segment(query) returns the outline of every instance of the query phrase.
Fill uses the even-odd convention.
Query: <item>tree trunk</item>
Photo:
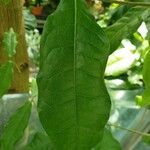
[[[4,32],[7,32],[12,27],[17,34],[18,46],[17,44],[16,54],[14,59],[16,66],[14,66],[14,71],[13,82],[9,92],[14,93],[24,93],[28,92],[28,83],[29,77],[28,60],[26,44],[25,39],[25,34],[23,16],[22,10],[23,6],[23,0],[11,0],[9,4],[8,5],[0,4],[0,65],[4,64],[7,60],[7,56],[5,54],[4,48],[2,43]]]

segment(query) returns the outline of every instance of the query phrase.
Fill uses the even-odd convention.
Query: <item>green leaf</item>
[[[34,136],[31,142],[26,146],[24,150],[52,150],[52,146],[49,140],[49,137],[43,133],[37,132]]]
[[[150,40],[150,15],[145,22],[146,24],[147,30],[148,28],[147,39]]]
[[[97,25],[95,21],[87,11],[84,3],[80,0],[62,0],[55,13],[48,17],[42,37],[41,46],[40,71],[37,78],[39,94],[39,101],[38,106],[40,119],[43,126],[50,138],[55,150],[89,150],[97,144],[102,139],[104,127],[109,117],[110,107],[110,99],[105,86],[103,77],[107,59],[109,54],[109,42],[103,30]]]
[[[149,51],[146,56],[144,61],[143,74],[143,78],[145,85],[145,89],[143,94],[142,95],[142,100],[140,104],[142,106],[146,106],[150,105],[150,66],[149,68],[150,62],[150,51]]]
[[[16,54],[16,50],[17,44],[18,43],[17,40],[17,36],[13,29],[14,28],[10,28],[9,32],[5,32],[4,35],[3,43],[6,50],[6,52],[8,56],[8,57],[12,57]]]
[[[132,6],[126,5],[122,5],[114,9],[114,13],[113,11],[110,21],[111,24],[114,23],[124,15],[131,7]]]
[[[150,145],[150,137],[148,136],[143,136],[142,138],[143,142]]]
[[[31,102],[27,101],[29,102],[27,102],[20,108],[16,111],[14,115],[9,119],[8,124],[7,124],[1,137],[0,144],[0,149],[3,150],[11,150],[15,149],[15,145],[18,140],[23,136],[24,132],[24,131],[26,127],[27,126],[31,111]]]
[[[136,7],[132,7],[134,8],[129,9],[126,14],[115,23],[107,28],[105,29],[106,33],[109,38],[110,42],[110,53],[114,52],[117,49],[121,42],[123,38],[125,38],[134,33],[138,28],[144,19],[145,20],[149,16],[150,12],[150,8]]]
[[[114,138],[109,130],[105,128],[103,139],[97,146],[95,149],[96,150],[121,150],[121,147],[119,142]]]
[[[0,85],[0,98],[7,92],[11,85],[13,74],[13,63],[11,62],[7,62],[6,64],[1,67],[0,68],[0,80],[1,78]]]

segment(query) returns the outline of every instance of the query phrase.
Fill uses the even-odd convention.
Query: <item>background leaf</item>
[[[0,68],[0,80],[1,78],[0,85],[0,97],[2,97],[4,93],[5,94],[7,92],[10,87],[12,81],[13,71],[13,63],[11,62],[7,62],[6,64],[1,67]]]
[[[7,54],[9,57],[13,57],[16,53],[17,41],[17,36],[13,29],[14,28],[10,28],[9,32],[5,32],[4,35],[3,43],[6,50]]]
[[[27,150],[52,150],[52,146],[49,139],[47,135],[43,134],[44,133],[37,132],[34,136],[32,140],[24,149]]]
[[[146,106],[150,105],[150,66],[149,68],[150,62],[150,51],[149,51],[146,56],[144,62],[143,75],[143,79],[145,84],[145,88],[144,92],[142,96],[142,100],[140,104],[140,105],[145,106]]]
[[[138,28],[142,22],[144,20],[149,16],[150,12],[150,8],[136,7],[132,7],[134,8],[129,9],[126,14],[115,23],[114,24],[110,26],[105,29],[107,35],[110,41],[110,53],[114,52],[117,49],[121,42],[123,38],[127,38],[126,37],[133,34]]]
[[[1,137],[0,144],[0,149],[3,150],[11,150],[15,149],[15,145],[18,140],[20,140],[20,139],[23,135],[24,131],[26,127],[27,126],[31,111],[31,101],[30,103],[29,101],[25,103],[22,107],[17,110],[13,116],[9,119],[8,123],[5,128]]]
[[[109,117],[110,107],[110,99],[105,86],[103,77],[107,59],[109,54],[109,42],[103,31],[96,23],[94,19],[90,16],[81,0],[62,0],[54,14],[48,17],[42,37],[41,46],[40,71],[37,78],[39,94],[39,101],[38,106],[40,119],[43,126],[50,138],[55,149],[58,150],[89,150],[97,144],[102,139],[104,127]]]

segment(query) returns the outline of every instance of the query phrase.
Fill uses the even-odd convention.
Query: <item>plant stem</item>
[[[150,7],[150,3],[148,2],[149,3],[145,2],[132,2],[128,1],[114,0],[106,1],[102,0],[102,2],[109,3],[113,3],[125,5],[139,6],[148,7]]]
[[[129,129],[121,126],[120,125],[112,124],[108,123],[109,126],[111,126],[122,129],[123,130],[125,130],[131,132],[135,134],[138,134],[142,136],[146,136],[150,137],[150,134],[141,132],[133,129]]]

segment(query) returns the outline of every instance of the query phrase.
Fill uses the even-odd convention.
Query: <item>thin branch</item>
[[[133,129],[129,129],[121,126],[119,125],[113,124],[109,124],[107,125],[111,126],[122,129],[123,130],[125,130],[131,132],[135,134],[137,134],[141,136],[146,136],[150,137],[150,134],[141,132]]]
[[[102,2],[109,3],[113,3],[125,5],[139,6],[148,7],[150,7],[150,3],[148,2],[134,2],[126,1],[116,0],[112,0],[106,1],[102,0]]]

